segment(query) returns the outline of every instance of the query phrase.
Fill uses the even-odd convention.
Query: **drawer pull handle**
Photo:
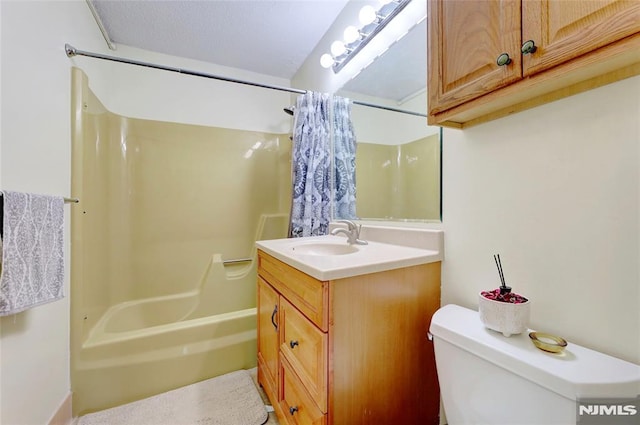
[[[293,407],[290,407],[289,410],[290,414],[293,415],[299,410],[297,406]]]
[[[277,324],[276,324],[274,319],[276,314],[277,314],[278,309],[276,304],[275,306],[271,316],[271,321],[277,333],[278,328]]]
[[[297,340],[291,340],[289,344],[291,348],[292,349],[293,349],[300,344],[299,343]]]
[[[537,51],[537,46],[536,46],[534,41],[533,40],[529,40],[527,41],[522,44],[521,49],[522,54],[532,54]]]
[[[504,66],[509,65],[512,61],[507,53],[503,53],[499,55],[496,62],[498,66]]]

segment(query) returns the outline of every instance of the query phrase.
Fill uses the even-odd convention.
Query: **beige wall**
[[[84,2],[23,2],[2,0],[0,4],[0,54],[2,102],[0,140],[1,159],[0,172],[3,189],[68,196],[70,192],[70,116],[69,63],[64,53],[64,43],[70,40],[83,40],[88,49],[103,44],[91,15]],[[67,396],[69,389],[69,280],[67,276],[65,283],[66,298],[19,314],[0,319],[0,363],[1,377],[0,422],[4,425],[18,425],[45,424]],[[65,267],[69,269],[69,219],[65,215]],[[67,215],[72,206],[68,205],[64,208]]]
[[[440,138],[437,133],[411,142],[399,145],[385,145],[358,141],[356,156],[357,214],[361,219],[373,218],[385,218],[427,220],[440,220]]]
[[[391,216],[389,196],[392,192],[396,171],[393,163],[396,146],[367,143],[358,143],[356,151],[356,213],[359,218],[383,218]]]
[[[435,220],[440,220],[440,134],[436,134],[399,146],[399,188],[401,188],[399,199],[402,200],[397,205],[400,209],[394,212],[394,216],[401,218]]]
[[[443,304],[454,303],[477,309],[477,292],[496,287],[499,281],[492,255],[500,252],[506,280],[517,291],[532,299],[531,327],[560,335],[573,342],[640,364],[640,119],[640,77],[635,77],[463,131],[444,130],[443,223],[445,231],[445,260],[443,264]]]

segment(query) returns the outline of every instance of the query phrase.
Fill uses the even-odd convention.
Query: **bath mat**
[[[260,395],[248,371],[240,370],[134,402],[80,417],[76,425],[263,425],[268,419],[268,415]]]

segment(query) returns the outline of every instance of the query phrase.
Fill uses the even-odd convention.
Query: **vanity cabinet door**
[[[429,113],[433,114],[463,103],[508,84],[521,78],[520,29],[521,17],[520,0],[501,0],[453,1],[433,0],[429,2],[428,47],[428,74]],[[511,61],[499,67],[497,62],[500,54],[507,54]]]
[[[260,277],[258,277],[258,352],[259,380],[268,396],[272,400],[277,400],[278,379],[279,325],[280,321],[279,314],[279,294],[266,282]]]
[[[528,0],[522,2],[522,36],[523,44],[530,39],[537,47],[534,53],[523,55],[523,75],[528,76],[585,54],[634,34],[640,31],[640,1],[636,0],[621,1],[617,0],[579,1],[554,0]]]

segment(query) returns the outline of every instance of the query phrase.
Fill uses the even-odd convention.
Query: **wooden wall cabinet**
[[[428,0],[428,124],[462,128],[500,117],[628,77],[640,74],[640,1],[596,0],[592,1],[542,0],[484,0],[468,1]]]
[[[258,379],[272,403],[281,424],[404,424],[435,425],[439,423],[439,391],[432,342],[427,339],[431,316],[440,307],[440,262],[328,281],[320,281],[259,250],[258,287]]]

